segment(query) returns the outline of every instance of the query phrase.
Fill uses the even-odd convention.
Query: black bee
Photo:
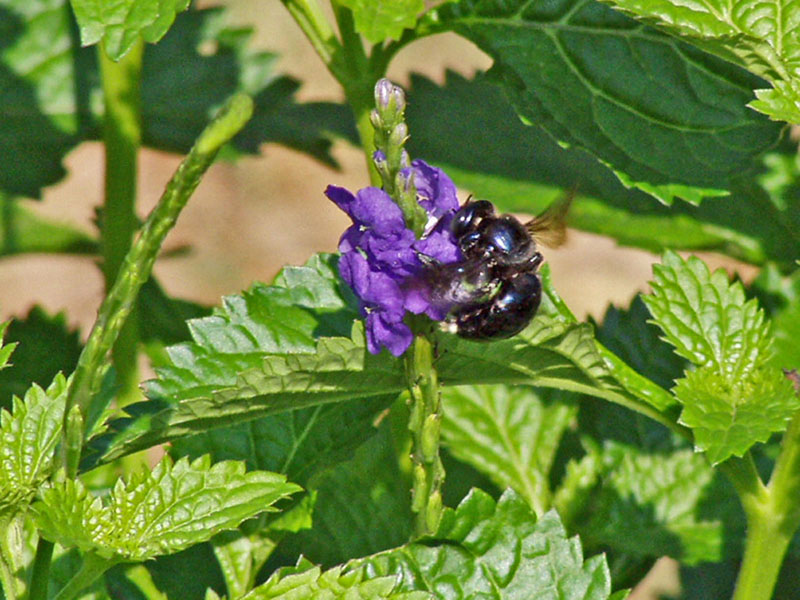
[[[464,257],[460,262],[429,267],[426,279],[435,300],[450,307],[447,320],[460,337],[478,340],[504,339],[517,334],[529,324],[538,309],[541,299],[541,282],[537,271],[544,259],[537,249],[537,242],[552,247],[560,246],[565,240],[565,217],[572,199],[572,194],[562,201],[555,203],[525,225],[511,215],[496,215],[494,206],[487,200],[467,201],[454,215],[449,227],[458,243]]]

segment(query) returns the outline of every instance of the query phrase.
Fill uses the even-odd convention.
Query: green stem
[[[168,184],[160,200],[141,229],[141,233],[126,256],[116,281],[101,305],[98,316],[79,359],[68,389],[65,411],[64,435],[69,439],[69,416],[74,405],[78,406],[85,422],[90,400],[98,389],[102,378],[101,366],[135,303],[139,290],[149,277],[161,244],[205,172],[211,164],[221,146],[233,137],[244,125],[252,114],[252,100],[246,95],[240,94],[231,98],[215,119],[203,132]],[[69,470],[66,476],[72,478],[77,474]]]
[[[93,553],[87,553],[83,558],[83,562],[79,570],[56,595],[53,600],[70,600],[78,595],[79,593],[90,585],[107,570],[116,564],[116,561],[103,558]]]
[[[49,572],[54,546],[54,544],[40,537],[38,541],[36,553],[32,569],[29,593],[29,600],[47,600],[48,596]]]
[[[433,346],[431,340],[424,335],[419,334],[415,336],[412,346],[405,356],[407,379],[411,396],[412,404],[409,425],[413,440],[412,462],[413,468],[412,510],[415,514],[415,533],[416,537],[432,534],[437,530],[441,518],[442,508],[441,486],[444,480],[444,470],[439,454],[439,449],[441,422],[441,399],[438,381],[438,376],[433,364]]]
[[[340,79],[335,71],[338,64],[333,61],[341,47],[330,24],[327,20],[319,4],[314,0],[281,0],[324,63],[336,78]]]
[[[141,73],[144,43],[141,38],[122,59],[116,63],[108,57],[102,44],[97,48],[105,105],[104,125],[105,169],[105,198],[101,220],[101,240],[102,266],[106,291],[112,287],[138,227],[135,209],[138,152],[141,140]],[[123,406],[141,398],[138,386],[139,378],[137,362],[139,338],[136,312],[132,309],[113,347],[113,361],[119,386],[118,405]]]
[[[788,546],[800,523],[800,434],[800,412],[792,420],[783,437],[781,449],[768,485],[743,487],[737,486],[745,511],[748,525],[744,556],[738,577],[733,600],[769,600],[772,596]]]

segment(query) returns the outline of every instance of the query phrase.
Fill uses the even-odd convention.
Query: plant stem
[[[29,592],[29,600],[47,600],[48,596],[49,572],[50,564],[54,548],[54,544],[39,537],[31,575],[31,582]]]
[[[101,220],[101,240],[102,266],[106,291],[112,287],[138,226],[135,210],[139,148],[141,140],[141,104],[140,99],[141,73],[144,43],[141,38],[122,59],[116,63],[108,57],[102,44],[97,47],[105,104],[104,126],[105,168],[105,198]],[[136,311],[133,307],[112,349],[113,361],[120,390],[117,401],[121,407],[140,398],[137,360],[139,339]]]
[[[338,67],[334,60],[341,47],[330,24],[327,20],[316,0],[281,0],[326,66],[339,81],[339,76],[333,71]]]
[[[441,487],[444,480],[444,470],[439,454],[439,447],[441,423],[441,399],[438,381],[438,376],[433,364],[433,346],[431,340],[423,334],[417,334],[410,350],[406,352],[405,359],[407,378],[412,402],[409,426],[413,439],[412,463],[413,471],[412,510],[415,514],[415,533],[416,537],[432,534],[437,530],[441,518],[442,506]]]
[[[770,600],[773,592],[787,548],[800,523],[800,435],[800,412],[793,419],[784,435],[780,451],[769,484],[757,493],[752,493],[737,486],[745,511],[748,524],[744,556],[732,600]]]
[[[79,570],[56,595],[53,600],[70,600],[75,597],[83,590],[91,584],[106,571],[116,564],[115,561],[102,558],[93,553],[86,553],[83,558],[83,562]]]

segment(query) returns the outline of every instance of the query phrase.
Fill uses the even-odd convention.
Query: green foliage
[[[742,532],[743,521],[737,499],[731,487],[714,472],[703,457],[687,449],[670,452],[646,452],[629,445],[607,442],[570,467],[567,486],[575,486],[578,479],[583,479],[572,491],[572,506],[556,503],[573,514],[570,525],[580,532],[585,544],[595,547],[605,547],[634,556],[656,557],[670,555],[685,564],[720,561],[738,548],[732,545],[731,534]],[[580,503],[576,502],[578,488],[582,488]]]
[[[63,376],[57,375],[46,391],[37,385],[33,385],[25,395],[25,399],[14,398],[12,412],[0,411],[0,501],[0,515],[5,516],[26,509],[37,490],[51,474],[54,468],[54,450],[60,438],[67,382]],[[5,346],[2,352],[3,358],[7,360],[11,346]]]
[[[158,42],[171,26],[177,13],[187,9],[190,0],[125,0],[121,2],[107,3],[94,0],[71,0],[71,4],[80,28],[82,46],[88,46],[102,41],[103,48],[113,60],[117,61],[125,55],[139,38],[151,43]]]
[[[713,250],[753,263],[762,263],[770,258],[786,266],[796,258],[800,228],[792,216],[800,213],[797,204],[799,196],[788,187],[784,196],[775,199],[758,183],[736,180],[732,186],[732,195],[722,198],[708,198],[698,207],[679,202],[669,207],[656,203],[645,193],[624,187],[608,168],[585,151],[576,147],[562,148],[542,128],[523,125],[499,85],[492,85],[491,78],[477,76],[470,81],[450,71],[442,88],[419,76],[412,76],[407,115],[409,125],[414,134],[407,143],[411,153],[443,167],[459,186],[493,202],[502,210],[537,214],[568,189],[576,188],[577,196],[570,210],[568,222],[571,227],[612,237],[620,244],[660,252],[668,248]],[[790,182],[796,178],[793,151],[789,148],[783,153],[766,155],[764,176]],[[449,143],[453,139],[461,140],[459,144]]]
[[[363,35],[366,40],[374,44],[393,39],[398,41],[405,29],[410,29],[414,27],[418,17],[425,9],[424,0],[344,0],[341,4],[352,11],[356,30]]]
[[[545,128],[558,142],[584,148],[611,167],[623,183],[651,194],[670,205],[676,196],[696,204],[705,196],[717,196],[730,189],[732,177],[751,166],[754,157],[775,143],[778,128],[745,107],[759,81],[739,69],[641,25],[591,0],[562,0],[544,5],[531,5],[520,0],[508,2],[464,0],[455,4],[446,4],[439,10],[437,26],[452,29],[474,42],[495,60],[491,73],[500,81],[522,119]]]
[[[480,490],[475,490],[454,510],[447,509],[437,533],[431,538],[352,563],[356,567],[366,567],[373,576],[395,574],[400,578],[402,590],[434,591],[438,597],[458,598],[495,597],[507,599],[530,598],[532,593],[543,600],[610,598],[611,585],[605,558],[599,555],[584,561],[580,541],[576,538],[567,538],[564,528],[555,512],[549,512],[537,520],[526,502],[509,490],[496,502]]]
[[[302,554],[315,563],[327,567],[403,544],[412,535],[412,516],[409,505],[410,489],[408,478],[400,471],[388,427],[384,427],[355,451],[353,457],[318,475],[307,486],[316,492],[312,527],[284,539],[278,551],[289,560]]]
[[[397,592],[397,578],[392,576],[378,577],[370,576],[363,570],[345,572],[341,565],[324,572],[319,568],[305,560],[301,559],[296,566],[284,568],[276,572],[263,584],[244,596],[244,600],[288,600],[296,598],[323,598],[327,600],[358,600],[362,599],[389,600],[423,600],[434,596],[421,592]]]
[[[639,17],[685,39],[708,51],[741,65],[771,83],[774,88],[756,90],[757,99],[749,105],[776,120],[800,123],[800,84],[797,66],[800,55],[800,42],[796,35],[796,28],[800,15],[800,8],[796,3],[777,0],[755,3],[737,3],[730,0],[716,0],[704,3],[683,4],[669,0],[611,0],[612,4],[627,13]]]
[[[703,262],[692,256],[685,262],[675,253],[666,253],[662,265],[654,265],[653,294],[644,298],[656,324],[663,330],[666,340],[676,348],[676,352],[698,366],[677,383],[673,393],[683,406],[681,421],[694,430],[696,447],[707,452],[712,463],[718,463],[733,455],[740,456],[755,443],[766,441],[773,432],[785,430],[789,420],[800,407],[800,402],[788,381],[779,370],[768,365],[772,342],[770,328],[755,300],[745,301],[744,291],[740,283],[729,284],[722,269],[711,274]]]
[[[105,460],[178,437],[286,411],[355,399],[397,394],[406,388],[402,364],[387,353],[375,356],[366,352],[363,329],[357,321],[349,337],[325,337],[347,332],[357,314],[334,271],[334,257],[313,257],[305,267],[287,267],[272,286],[257,284],[241,296],[230,296],[212,316],[189,323],[194,342],[168,349],[172,364],[158,369],[159,379],[148,384],[149,402],[127,407],[133,419],[112,424],[112,431],[100,443]],[[618,381],[620,374],[632,375],[629,369],[617,365],[610,368],[597,350],[590,326],[541,315],[521,336],[494,344],[489,354],[483,345],[448,336],[441,339],[439,364],[440,379],[446,386],[473,383],[526,383],[592,394],[615,402],[663,405],[664,391],[643,379]]]
[[[487,476],[501,489],[512,487],[539,514],[550,507],[550,488],[548,479],[557,448],[564,432],[576,416],[577,406],[555,392],[543,390],[538,393],[533,389],[521,386],[515,387],[495,385],[448,388],[443,393],[444,418],[442,426],[442,440],[453,456],[468,463]]]
[[[79,339],[78,332],[69,330],[63,313],[53,316],[47,314],[39,306],[32,308],[25,319],[15,319],[8,323],[6,341],[17,345],[11,364],[0,372],[0,406],[10,408],[13,394],[22,397],[34,383],[40,386],[47,386],[59,372],[68,373],[74,370],[82,346]]]
[[[300,490],[298,486],[286,482],[282,475],[257,471],[246,473],[243,463],[223,462],[212,465],[207,455],[191,463],[186,458],[173,463],[167,456],[150,472],[130,476],[127,482],[119,480],[105,502],[101,498],[92,496],[79,480],[68,479],[48,485],[33,508],[42,536],[65,546],[74,546],[109,560],[140,561],[159,555],[173,553],[208,539],[219,531],[235,528],[242,521],[264,511],[276,510],[271,506],[277,501]]]

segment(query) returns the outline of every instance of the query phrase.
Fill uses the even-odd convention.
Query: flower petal
[[[429,165],[421,159],[415,159],[411,164],[415,174],[414,182],[419,196],[419,203],[425,208],[428,213],[437,218],[442,217],[446,212],[458,210],[459,205],[456,187],[450,178],[440,169]]]
[[[375,354],[380,352],[381,346],[385,346],[393,356],[397,357],[403,354],[409,347],[413,339],[412,331],[402,320],[402,313],[398,319],[396,314],[382,311],[375,311],[368,315],[366,321],[366,328],[367,346],[370,353]]]

